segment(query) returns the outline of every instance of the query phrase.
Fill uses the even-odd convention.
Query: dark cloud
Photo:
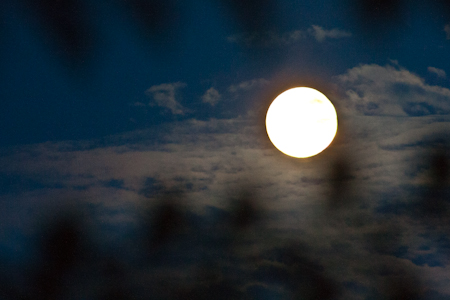
[[[403,110],[410,116],[421,116],[433,114],[436,114],[437,112],[433,106],[427,103],[423,102],[417,103],[408,102],[404,104]]]
[[[29,176],[22,174],[0,174],[0,194],[8,194],[12,193],[16,194],[21,193],[37,190],[44,189],[60,189],[66,187],[61,183],[50,183],[40,179],[33,176]]]
[[[122,179],[109,179],[111,180],[103,181],[101,182],[103,186],[108,187],[116,188],[119,189],[123,189],[124,187],[124,180]]]
[[[139,192],[139,193],[148,198],[153,197],[160,194],[165,189],[162,183],[158,180],[152,177],[146,177],[143,186]]]
[[[445,262],[440,259],[436,253],[431,253],[427,254],[419,255],[411,259],[412,262],[417,265],[422,266],[426,265],[430,267],[445,267]]]
[[[280,291],[280,289],[276,287],[272,287],[259,284],[249,286],[246,290],[246,294],[252,299],[284,299],[289,296],[284,292]]]

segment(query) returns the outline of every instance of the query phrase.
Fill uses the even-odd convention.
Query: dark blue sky
[[[283,1],[266,10],[260,6],[238,9],[219,1],[174,1],[160,7],[162,17],[153,23],[144,23],[139,14],[120,2],[78,2],[79,9],[66,29],[57,17],[53,23],[44,20],[52,14],[27,2],[6,1],[2,4],[3,12],[0,95],[4,104],[1,117],[1,146],[61,140],[86,139],[147,127],[177,119],[196,118],[200,119],[228,117],[245,113],[247,98],[243,97],[215,109],[201,102],[201,96],[211,87],[222,93],[231,85],[257,78],[271,79],[284,72],[298,78],[317,78],[326,81],[359,64],[370,63],[384,64],[396,59],[400,65],[436,83],[448,86],[448,80],[440,82],[427,73],[427,66],[436,66],[444,70],[449,68],[448,52],[450,47],[444,31],[447,15],[435,5],[411,2],[402,6],[393,18],[376,16],[364,23],[364,11],[350,1],[333,1],[317,3],[313,1]],[[147,104],[151,100],[144,92],[152,86],[172,82],[185,82],[180,101],[191,112],[177,116],[162,112],[156,107],[139,108],[131,104],[138,102]],[[318,41],[308,32],[313,24],[325,30],[336,29],[350,33],[351,37]],[[288,41],[280,41],[294,31],[302,31],[303,37]],[[79,31],[79,36],[67,41],[61,37],[74,28]],[[230,37],[241,35],[241,40],[230,41]],[[245,37],[256,36],[250,43]],[[53,28],[58,26],[64,28],[59,32]],[[254,14],[245,11],[254,9]]]

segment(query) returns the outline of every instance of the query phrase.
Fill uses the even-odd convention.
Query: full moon
[[[275,98],[269,107],[266,116],[266,128],[269,139],[277,149],[289,156],[300,158],[304,158],[313,156],[321,152],[328,147],[336,135],[337,129],[337,116],[335,108],[328,98],[320,92],[314,89],[306,87],[296,87],[285,91]]]

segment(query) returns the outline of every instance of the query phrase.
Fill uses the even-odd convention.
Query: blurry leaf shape
[[[351,166],[347,157],[340,157],[331,165],[330,169],[329,178],[331,186],[330,196],[328,200],[328,208],[334,213],[335,209],[348,207],[348,206],[352,201],[352,197],[350,181],[356,177],[352,173]]]
[[[80,220],[71,216],[63,216],[52,222],[45,229],[41,242],[41,267],[36,275],[35,285],[34,289],[40,297],[45,299],[60,297],[65,289],[64,282],[69,273],[79,265],[85,259],[88,252],[86,247],[87,245],[83,232]]]
[[[232,227],[238,230],[242,230],[247,228],[256,222],[259,217],[259,213],[256,207],[255,198],[252,192],[248,190],[241,192],[237,199],[232,204],[233,206],[231,212],[232,223]]]
[[[181,12],[174,0],[167,0],[163,1],[159,0],[121,0],[122,4],[126,9],[126,12],[130,15],[132,20],[139,25],[145,38],[153,38],[153,42],[157,40],[171,39],[181,28],[180,24]]]
[[[63,57],[69,62],[72,67],[78,67],[83,64],[92,56],[92,52],[94,48],[97,34],[95,30],[87,16],[91,15],[89,10],[85,1],[81,0],[24,0],[29,8],[34,10],[39,20],[45,27],[48,32],[48,38],[56,45],[58,54],[63,54]]]
[[[148,216],[150,222],[148,226],[150,227],[149,237],[150,247],[158,248],[172,240],[187,227],[187,222],[185,214],[181,207],[180,201],[183,197],[182,193],[176,190],[164,190],[159,196],[159,203],[154,207],[149,210],[151,210]]]
[[[274,17],[273,13],[276,6],[276,2],[272,0],[249,0],[245,1],[233,0],[222,0],[225,4],[229,6],[234,13],[240,25],[248,32],[263,31],[267,29],[272,27],[274,21]]]

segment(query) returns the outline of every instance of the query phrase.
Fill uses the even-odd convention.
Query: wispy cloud
[[[172,114],[179,115],[184,115],[184,109],[182,105],[177,101],[177,90],[186,86],[186,84],[182,82],[176,82],[174,83],[166,83],[158,85],[153,86],[146,90],[146,95],[152,98],[154,102],[150,102],[150,105],[156,104],[158,106],[166,108],[170,110]]]
[[[448,25],[445,25],[444,30],[446,33],[446,39],[450,39],[450,24],[446,24]]]
[[[327,30],[320,26],[316,25],[312,25],[308,30],[297,30],[280,33],[273,31],[262,32],[244,33],[232,35],[227,38],[229,42],[242,44],[248,47],[253,46],[261,46],[265,47],[276,46],[284,46],[293,44],[308,37],[309,35],[315,38],[318,42],[322,42],[326,39],[339,39],[353,36],[350,32],[335,28]]]
[[[428,67],[428,71],[431,73],[433,73],[437,75],[437,76],[442,78],[446,78],[446,72],[444,70],[433,67],[429,66],[431,67]]]
[[[347,108],[365,115],[381,115],[414,116],[440,114],[450,114],[450,90],[446,88],[438,86],[432,86],[425,83],[424,79],[413,73],[401,67],[388,65],[384,66],[373,64],[367,64],[352,68],[342,75],[338,76],[339,81],[346,87],[346,91],[348,103]]]
[[[216,105],[219,101],[220,101],[221,97],[220,93],[213,87],[209,88],[202,97],[202,101],[205,103],[208,103],[212,106]]]
[[[266,85],[270,82],[269,81],[263,78],[257,78],[259,79],[254,79],[242,82],[236,85],[231,85],[228,89],[229,92],[234,93],[242,91],[248,91],[252,89]]]
[[[318,42],[322,42],[326,39],[329,38],[334,39],[338,39],[342,38],[351,37],[352,34],[349,32],[335,28],[330,30],[327,30],[317,25],[312,25],[310,29],[308,29],[308,33],[314,37]]]

